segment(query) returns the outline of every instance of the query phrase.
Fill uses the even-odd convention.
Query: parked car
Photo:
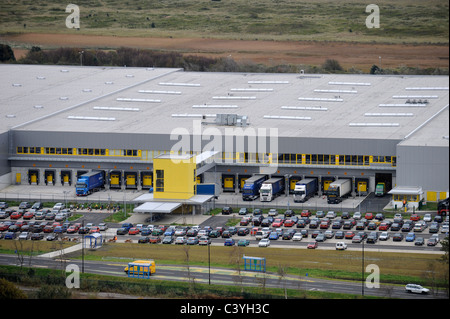
[[[432,215],[429,213],[428,213],[424,215],[423,220],[426,222],[431,222],[432,220]]]
[[[207,245],[211,244],[211,240],[210,238],[206,236],[203,236],[199,238],[199,245]]]
[[[124,235],[128,234],[128,229],[121,227],[123,228],[119,228],[116,230],[116,234],[119,235]]]
[[[231,207],[223,207],[222,210],[222,215],[228,215],[233,213],[233,211]]]
[[[12,240],[16,238],[17,236],[17,232],[15,232],[9,231],[5,233],[4,238],[6,240]]]
[[[133,227],[129,229],[128,232],[129,235],[134,235],[139,234],[139,229],[137,227]]]
[[[246,208],[240,208],[239,213],[237,214],[242,215],[248,215],[246,214],[250,213],[248,209]]]
[[[246,239],[240,239],[237,244],[239,246],[244,246],[244,247],[249,245],[250,243],[250,241]]]
[[[32,234],[30,239],[33,240],[42,240],[44,237],[43,233],[34,233]]]
[[[138,243],[149,243],[149,237],[147,236],[142,236],[138,239]]]
[[[300,233],[295,233],[293,237],[292,238],[293,241],[301,241],[303,237],[304,236]]]
[[[26,240],[30,238],[31,237],[31,233],[29,232],[21,232],[19,236],[18,237],[19,240]]]
[[[26,201],[22,202],[19,205],[19,209],[23,209],[21,210],[31,208],[32,205],[28,202],[24,202]]]
[[[313,241],[313,242],[308,243],[307,248],[310,249],[315,249],[319,246],[318,245],[317,241]]]
[[[425,245],[424,244],[425,242],[423,237],[416,237],[414,244],[414,245],[419,246]]]
[[[171,236],[165,236],[162,241],[163,244],[171,244],[173,241],[173,237]]]
[[[403,239],[403,234],[399,233],[395,233],[393,236],[393,241],[402,241]]]
[[[408,242],[413,242],[415,239],[415,233],[413,232],[409,232],[406,236],[405,240]]]
[[[224,246],[234,246],[235,244],[235,243],[234,239],[230,238],[227,238],[224,243]]]
[[[184,245],[186,243],[186,239],[185,238],[180,236],[181,237],[177,237],[175,241],[175,244],[180,245]]]
[[[269,235],[269,240],[277,240],[279,239],[279,235],[278,232],[274,231],[272,231]]]
[[[23,214],[22,213],[18,211],[15,211],[11,213],[10,218],[12,220],[16,220],[21,218]]]
[[[384,241],[388,240],[390,237],[389,232],[385,231],[381,233],[379,237],[380,242],[381,240]]]
[[[268,238],[264,238],[260,240],[258,244],[259,247],[266,247],[270,246],[270,240]]]

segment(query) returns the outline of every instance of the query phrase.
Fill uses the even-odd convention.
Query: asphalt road
[[[207,267],[190,266],[188,271],[187,266],[179,265],[157,265],[157,270],[150,280],[165,280],[188,281],[194,280],[198,283],[206,283],[228,285],[242,286],[244,290],[246,286],[263,287],[273,287],[314,291],[323,291],[361,295],[363,294],[362,282],[339,281],[327,280],[307,277],[291,276],[280,277],[277,273],[257,273],[245,271],[239,272],[235,270],[215,268],[211,268],[211,272]],[[127,263],[92,261],[68,260],[56,260],[45,258],[33,257],[30,261],[29,257],[25,257],[24,262],[24,266],[30,266],[38,268],[64,269],[68,264],[75,264],[80,268],[80,272],[83,268],[85,273],[90,273],[125,277],[126,275],[123,270]],[[433,293],[426,295],[407,294],[403,286],[381,285],[381,288],[369,288],[364,285],[364,296],[376,296],[389,298],[416,299],[435,299],[448,298],[443,292]],[[7,265],[18,265],[18,258],[14,255],[0,255],[0,264]]]

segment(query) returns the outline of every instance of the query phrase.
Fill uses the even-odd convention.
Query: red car
[[[92,226],[89,231],[89,233],[98,233],[100,232],[100,228],[97,226]]]
[[[355,235],[355,233],[351,231],[350,232],[346,232],[345,235],[345,239],[352,239]]]
[[[27,212],[23,215],[23,219],[32,219],[34,217],[34,213],[32,212]]]
[[[149,240],[150,243],[159,243],[161,242],[161,238],[158,236],[151,236]]]
[[[317,241],[312,242],[308,243],[307,248],[310,249],[315,249],[319,246],[318,245]]]
[[[249,223],[249,218],[242,218],[240,222],[240,226],[247,226]]]
[[[313,214],[308,210],[302,210],[301,215],[301,217],[309,217]]]
[[[70,226],[67,230],[68,235],[69,234],[76,233],[78,230],[79,229],[75,226],[74,225]]]
[[[135,227],[134,227],[130,228],[130,229],[128,233],[130,235],[134,235],[139,234],[139,229]]]
[[[379,231],[385,231],[389,230],[389,224],[387,223],[381,223],[379,226]]]
[[[374,217],[373,213],[368,212],[368,213],[365,214],[365,219],[370,220],[372,220]]]
[[[20,219],[22,217],[22,213],[18,212],[13,212],[10,216],[11,221],[13,219]]]
[[[322,221],[320,224],[320,229],[328,229],[330,224],[329,221]]]
[[[295,224],[293,220],[288,219],[288,220],[285,221],[284,224],[285,227],[291,227]]]
[[[420,216],[416,214],[412,214],[410,217],[410,220],[414,221],[418,221],[420,220]]]
[[[2,224],[4,223],[0,224],[0,231],[4,231],[8,230],[8,229],[10,225],[11,224]]]
[[[52,233],[54,229],[53,226],[49,225],[48,225],[44,227],[43,232],[46,233]]]
[[[278,218],[277,219],[276,218],[272,224],[272,227],[281,227],[283,224],[283,220]]]

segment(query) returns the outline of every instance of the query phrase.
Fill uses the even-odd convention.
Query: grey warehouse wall
[[[399,145],[397,149],[397,185],[402,186],[422,186],[423,190],[438,191],[449,191],[449,147],[411,146]]]
[[[13,147],[21,146],[60,147],[128,149],[170,150],[178,140],[170,140],[170,134],[123,133],[119,132],[105,133],[73,132],[18,131],[12,131],[13,137]],[[379,155],[396,156],[396,147],[400,140],[385,140],[358,138],[322,138],[278,137],[278,153],[297,154],[295,153],[322,154],[363,155]],[[235,136],[232,140],[225,140],[225,137],[221,136],[222,142],[222,147],[227,152],[232,152],[236,151],[237,139]],[[264,153],[273,152],[273,141],[269,136],[256,143],[265,144],[265,148]],[[201,137],[197,137],[196,141],[201,141],[202,151],[205,146],[213,140],[215,136],[211,136],[209,140],[201,140]],[[255,139],[249,140],[247,136],[244,143],[245,149],[254,149],[248,145]],[[191,147],[195,147],[194,139],[191,135],[190,140]],[[231,146],[231,149],[225,146]]]

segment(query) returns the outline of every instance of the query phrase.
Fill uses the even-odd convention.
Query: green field
[[[110,0],[80,0],[75,2],[80,8],[80,33],[85,34],[128,36],[167,37],[195,37],[260,40],[294,40],[376,42],[391,43],[448,43],[449,33],[449,5],[447,0],[420,1],[416,0],[381,0],[376,2],[380,9],[380,28],[367,29],[365,22],[370,13],[365,12],[367,5],[374,2],[359,0],[308,0],[304,1],[290,0],[260,0],[256,1],[242,0]],[[37,32],[44,33],[65,33],[74,31],[66,28],[65,22],[68,15],[65,11],[67,3],[56,0],[37,1],[25,0],[5,0],[0,2],[0,27],[3,33]]]

